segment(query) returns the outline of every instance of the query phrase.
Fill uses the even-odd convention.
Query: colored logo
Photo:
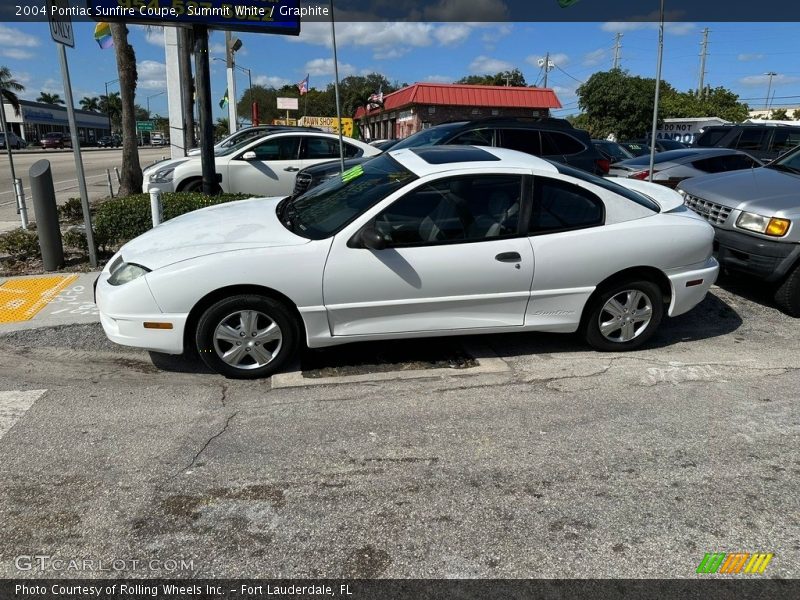
[[[773,553],[723,553],[706,553],[703,559],[697,568],[695,572],[708,574],[712,573],[731,574],[737,574],[741,573],[752,574],[763,574],[774,555]]]

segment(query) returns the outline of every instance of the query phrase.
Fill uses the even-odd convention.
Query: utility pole
[[[619,68],[621,47],[621,39],[623,36],[623,34],[618,32],[615,36],[615,38],[613,68],[615,70]]]
[[[505,83],[506,81],[505,87],[510,87],[510,79],[511,79],[510,75],[506,75],[502,78],[505,79]]]
[[[543,85],[546,89],[548,85],[548,72],[552,69],[553,65],[549,58],[549,51],[548,51],[544,60],[543,66],[544,70],[544,78]]]
[[[770,117],[770,96],[773,77],[777,76],[779,74],[772,71],[765,73],[769,78],[766,102],[767,119],[771,118]]]
[[[706,71],[706,63],[708,44],[708,39],[709,29],[706,27],[703,31],[703,38],[701,45],[699,81],[697,91],[698,98],[704,92],[704,82]]]

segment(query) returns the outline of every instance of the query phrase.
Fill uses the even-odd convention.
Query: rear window
[[[796,128],[781,128],[776,130],[773,137],[772,146],[772,150],[782,153],[800,145],[800,127]]]
[[[515,150],[537,156],[545,154],[540,146],[539,133],[537,130],[525,129],[502,129],[500,132],[500,140],[499,145],[505,148]]]
[[[587,182],[619,195],[627,199],[656,213],[660,212],[660,206],[653,200],[647,196],[638,192],[624,187],[613,182],[609,179],[599,177],[582,170],[563,164],[550,161],[557,169],[559,173],[567,175]]]
[[[731,129],[710,129],[703,132],[697,139],[694,145],[701,147],[712,147],[717,145]]]
[[[744,128],[735,146],[737,149],[747,151],[754,151],[761,150],[763,146],[765,137],[767,133],[767,129],[757,128]]]

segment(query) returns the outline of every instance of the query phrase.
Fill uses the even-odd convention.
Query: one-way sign
[[[48,17],[52,38],[55,42],[66,45],[73,48],[75,44],[72,22],[68,12],[69,4],[68,0],[47,0],[48,6]]]

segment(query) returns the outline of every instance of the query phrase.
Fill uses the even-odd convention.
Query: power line
[[[575,81],[581,84],[584,84],[585,82],[575,77],[568,73],[558,65],[555,65],[555,69],[556,68],[563,73]]]

